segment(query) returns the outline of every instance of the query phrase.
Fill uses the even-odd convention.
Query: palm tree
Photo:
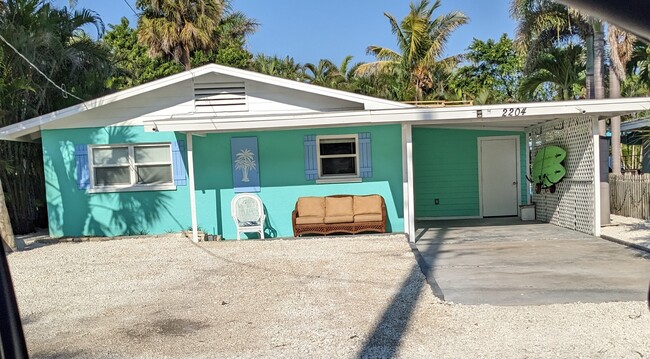
[[[224,0],[137,0],[136,5],[142,12],[138,24],[138,38],[141,43],[149,48],[150,54],[154,56],[166,55],[171,57],[180,63],[188,71],[191,67],[191,53],[196,50],[209,50],[217,46],[217,38],[213,36],[219,25],[224,8]]]
[[[637,79],[638,77],[638,82],[647,88],[650,88],[650,46],[643,42],[637,40],[634,44],[631,59],[627,66],[627,72],[634,74]]]
[[[357,69],[357,74],[365,74],[388,71],[393,71],[397,68],[408,77],[408,81],[414,90],[416,101],[422,99],[424,93],[429,91],[434,87],[432,72],[436,66],[440,66],[440,58],[444,51],[445,46],[452,32],[460,26],[468,22],[468,17],[460,12],[456,11],[441,15],[434,19],[433,14],[440,6],[440,0],[436,0],[432,6],[428,0],[421,0],[417,3],[411,3],[409,12],[400,23],[390,13],[383,14],[388,18],[392,31],[396,37],[399,52],[380,46],[372,45],[367,48],[367,53],[376,55],[377,61],[360,65]],[[443,63],[454,62],[450,59],[444,59]]]
[[[306,81],[312,84],[316,85],[332,87],[335,82],[337,77],[339,74],[338,70],[332,61],[326,59],[322,59],[316,64],[308,63],[304,65],[304,69],[305,77]]]
[[[236,11],[234,12],[230,10],[229,3],[226,3],[226,10],[218,26],[216,34],[217,34],[219,43],[224,43],[235,42],[239,45],[243,45],[245,41],[246,36],[253,34],[257,29],[259,25],[256,21],[247,17],[244,13]]]
[[[604,43],[603,26],[601,22],[565,6],[549,0],[512,0],[511,7],[511,16],[519,22],[516,32],[516,45],[520,52],[526,55],[526,69],[530,70],[532,63],[538,58],[540,53],[553,46],[563,46],[569,43],[574,43],[579,40],[584,43],[587,57],[586,66],[586,91],[587,98],[604,98],[603,64],[604,54]]]
[[[276,56],[268,56],[263,54],[259,54],[254,57],[252,64],[252,70],[264,74],[302,82],[305,76],[302,65],[296,62],[293,58],[288,56],[282,59]]]
[[[100,43],[93,41],[82,29],[88,25],[95,26],[100,37],[105,27],[96,13],[85,9],[72,11],[65,7],[57,8],[42,0],[7,0],[0,10],[0,35],[13,46],[15,50],[4,42],[0,44],[0,108],[5,109],[0,114],[0,126],[5,126],[80,102],[80,97],[87,98],[101,94],[104,90],[104,81],[112,71],[109,51]],[[9,165],[0,167],[0,179],[4,185],[7,205],[14,231],[18,233],[27,233],[33,230],[38,204],[44,202],[43,154],[40,145],[30,143],[2,142],[0,144],[0,159],[5,159]]]
[[[627,64],[632,58],[636,37],[610,24],[608,30],[608,42],[610,46],[609,91],[609,98],[619,98],[621,95],[620,83],[627,77],[625,71]],[[610,126],[611,131],[612,161],[612,172],[615,174],[621,174],[621,134],[620,130],[621,116],[611,117]]]
[[[539,87],[545,84],[549,84],[553,87],[557,94],[556,98],[562,100],[570,100],[575,99],[576,94],[573,88],[584,85],[584,73],[585,67],[581,47],[576,45],[571,45],[561,48],[552,48],[547,52],[540,55],[531,66],[536,70],[533,73],[523,79],[520,86],[520,91],[521,95],[532,98]]]

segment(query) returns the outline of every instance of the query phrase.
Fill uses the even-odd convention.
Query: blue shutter
[[[367,178],[372,177],[372,171],[371,138],[371,134],[367,132],[358,134],[359,146],[360,173],[361,178]]]
[[[316,180],[318,176],[317,158],[316,139],[316,135],[305,135],[304,138],[305,169],[305,174],[306,180]]]
[[[76,169],[77,181],[78,189],[85,190],[90,188],[89,164],[88,155],[88,149],[87,145],[83,144],[75,144],[75,151]]]
[[[183,186],[187,185],[187,173],[184,159],[183,154],[185,151],[185,142],[182,140],[175,142],[171,142],[172,148],[172,162],[173,172],[174,184],[178,186]]]

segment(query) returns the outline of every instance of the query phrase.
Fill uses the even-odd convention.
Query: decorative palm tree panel
[[[231,141],[232,169],[233,183],[233,188],[235,192],[260,192],[260,187],[259,164],[257,137],[233,137]]]

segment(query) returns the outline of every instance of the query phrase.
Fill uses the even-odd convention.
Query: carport
[[[520,205],[536,204],[536,220],[596,236],[600,235],[600,190],[598,148],[598,121],[647,109],[650,105],[648,98],[593,100],[462,107],[426,110],[418,113],[419,117],[416,121],[408,121],[403,125],[405,198],[405,228],[413,242],[416,237],[416,221],[464,219],[517,216]],[[549,145],[560,146],[568,152],[563,164],[567,172],[554,193],[545,189],[540,193],[534,193],[528,180],[530,164],[538,150]]]
[[[561,303],[589,302],[642,301],[647,297],[648,274],[650,270],[650,262],[646,253],[576,231],[537,221],[523,222],[516,218],[476,219],[428,221],[418,221],[417,243],[420,265],[437,295],[448,301],[465,304],[520,305],[539,305]]]
[[[412,199],[405,208],[405,215],[415,214],[409,221],[409,237],[417,249],[418,261],[436,294],[446,300],[466,304],[514,305],[641,300],[645,299],[650,262],[639,252],[597,238],[600,234],[600,180],[598,121],[650,108],[650,102],[645,99],[597,100],[467,107],[438,112],[439,119],[413,122],[405,130],[405,177],[410,185],[404,200]],[[530,165],[538,150],[548,145],[560,146],[568,152],[564,164],[567,174],[554,193],[547,189],[535,194],[527,178]],[[536,205],[536,221],[522,221],[517,217],[519,206],[531,203]]]

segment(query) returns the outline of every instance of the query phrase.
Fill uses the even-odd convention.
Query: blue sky
[[[255,54],[261,52],[268,55],[293,56],[295,60],[302,63],[319,61],[323,57],[338,63],[347,55],[354,55],[353,62],[364,61],[373,61],[372,57],[365,54],[366,47],[370,45],[378,45],[395,49],[395,41],[388,22],[383,13],[387,12],[399,19],[403,18],[408,11],[410,1],[406,0],[256,0],[233,0],[233,8],[256,20],[260,25],[258,32],[249,38],[248,50]],[[516,24],[509,16],[509,0],[442,0],[442,6],[433,14],[437,15],[456,10],[461,11],[471,18],[469,23],[456,30],[448,42],[446,55],[463,53],[474,38],[485,40],[492,38],[497,39],[504,33],[508,33],[512,38]],[[83,7],[97,11],[107,25],[117,23],[122,16],[126,16],[135,27],[135,15],[123,0],[77,0],[77,7]],[[68,0],[53,0],[57,6],[68,5]],[[126,0],[133,6],[135,0]]]

